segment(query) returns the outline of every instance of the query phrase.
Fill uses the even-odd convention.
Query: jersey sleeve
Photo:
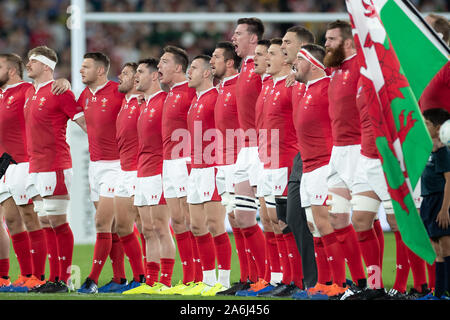
[[[73,121],[79,118],[84,115],[82,106],[78,104],[72,91],[66,91],[66,92],[58,96],[60,104],[60,107],[67,116]]]

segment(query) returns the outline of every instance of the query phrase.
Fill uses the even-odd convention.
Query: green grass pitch
[[[76,293],[54,294],[24,293],[0,293],[0,300],[172,300],[221,299],[232,300],[236,299],[241,300],[256,298],[234,297],[206,297],[167,295],[136,295],[106,294],[84,295]],[[386,289],[392,288],[395,278],[395,240],[392,232],[385,232],[385,245],[383,265],[383,281]],[[90,272],[94,247],[93,245],[75,245],[73,257],[73,264],[80,272],[79,278],[82,283]],[[231,283],[238,281],[240,275],[238,259],[235,251],[233,235],[230,232],[230,238],[233,248],[231,274]],[[99,277],[99,287],[110,281],[112,277],[112,269],[109,259]],[[10,255],[10,275],[13,281],[17,278],[19,271],[18,263],[13,250],[11,246]],[[182,268],[177,254],[172,281],[173,286],[182,278]],[[127,277],[129,281],[132,279],[132,272],[127,259],[125,257],[125,265]],[[408,291],[412,284],[412,276],[410,271],[408,282]],[[47,262],[46,271],[48,276],[49,267]],[[350,278],[349,272],[347,268],[347,277]]]

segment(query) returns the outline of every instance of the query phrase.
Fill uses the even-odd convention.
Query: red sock
[[[213,270],[215,270],[215,261],[214,242],[211,234],[209,232],[204,235],[195,237],[196,240],[202,267],[204,271]]]
[[[233,233],[235,241],[236,252],[237,254],[240,267],[240,282],[245,283],[249,277],[249,273],[247,255],[244,238],[242,234],[241,229],[237,228],[232,228]]]
[[[291,268],[289,262],[288,252],[287,248],[286,241],[284,238],[283,234],[275,234],[275,238],[276,238],[279,255],[279,258],[283,275],[282,282],[284,284],[289,284],[291,280]]]
[[[265,270],[264,279],[266,282],[270,282],[271,278],[271,274],[270,257],[270,250],[269,248],[271,239],[274,237],[274,233],[272,232],[264,232],[265,240]],[[271,234],[271,235],[268,234],[272,233]]]
[[[346,273],[344,256],[342,252],[341,247],[337,238],[335,232],[322,236],[322,240],[327,257],[328,262],[331,268],[331,272],[333,277],[333,282],[339,286],[343,286],[346,281]]]
[[[331,284],[332,280],[331,269],[328,262],[327,257],[322,239],[321,237],[314,237],[314,242],[316,261],[318,276],[317,282],[321,284]]]
[[[54,229],[50,227],[43,229],[45,234],[46,246],[47,249],[50,272],[49,277],[49,281],[55,282],[59,279],[60,273],[60,264],[58,260],[58,251],[56,235]],[[35,267],[34,273],[39,273],[45,270],[45,259],[44,261],[44,268],[40,271]],[[34,242],[34,232],[30,232],[31,241]],[[37,274],[34,275],[39,278]]]
[[[341,246],[344,256],[345,257],[354,283],[359,284],[363,280],[366,284],[366,277],[363,265],[362,258],[361,250],[358,241],[356,233],[352,225],[351,224],[346,227],[339,229],[335,230],[336,236]]]
[[[146,259],[146,241],[144,236],[141,232],[140,237],[142,250],[142,254],[144,263],[145,266],[147,262]]]
[[[120,283],[122,279],[126,279],[125,268],[125,262],[124,264],[125,257],[125,253],[120,239],[117,233],[112,233],[111,238],[112,236],[111,243],[111,248],[109,254],[112,266],[113,272],[113,281]]]
[[[277,273],[281,273],[282,272],[281,268],[280,259],[277,243],[277,240],[274,232],[266,232],[266,237],[267,235],[268,240],[266,243],[268,251],[268,255],[269,263],[271,268],[271,272]]]
[[[245,238],[247,248],[250,252],[255,262],[257,271],[258,279],[264,278],[265,264],[264,262],[265,258],[265,244],[264,235],[261,229],[257,223],[255,225],[247,228],[243,228],[242,231]]]
[[[32,252],[31,256],[32,262],[33,274],[40,280],[45,274],[45,268],[47,252],[47,248],[45,230],[41,229],[33,231],[29,232],[28,233],[30,241],[30,245]],[[56,276],[59,274],[59,264],[57,267],[58,272]],[[53,231],[54,234],[53,229],[49,228]]]
[[[406,292],[407,283],[410,267],[406,245],[403,243],[402,238],[399,231],[394,232],[396,244],[396,273],[395,282],[392,288],[402,293]]]
[[[97,235],[94,250],[93,262],[91,272],[89,278],[98,284],[98,279],[101,272],[111,250],[112,244],[112,233],[97,233]],[[112,260],[112,265],[114,262]]]
[[[427,285],[426,268],[425,264],[426,265],[425,261],[418,256],[406,246],[410,265],[412,271],[414,284],[414,288],[419,292],[422,292],[423,287]]]
[[[56,236],[58,249],[58,256],[60,267],[60,274],[59,278],[66,283],[70,277],[71,273],[71,269],[73,253],[74,243],[74,237],[71,229],[68,222],[54,228]]]
[[[215,250],[215,256],[217,257],[217,261],[218,269],[227,270],[231,270],[231,251],[232,253],[231,243],[227,232],[223,233],[223,234],[213,237],[214,244]]]
[[[436,279],[435,267],[435,263],[434,263],[431,265],[430,265],[427,263],[426,265],[428,273],[428,281],[430,289],[435,287]]]
[[[384,232],[383,230],[379,219],[377,219],[374,221],[374,225],[373,227],[377,236],[377,239],[379,243],[380,253],[380,264],[381,270],[383,266],[384,250]]]
[[[298,288],[303,289],[303,277],[302,262],[300,254],[294,236],[292,232],[283,235],[286,242],[287,249],[288,253],[288,257],[291,271],[291,280]]]
[[[195,269],[193,259],[193,251],[192,244],[190,238],[190,231],[178,234],[174,234],[177,242],[177,246],[182,266],[183,272],[183,283],[186,284],[190,282],[194,281],[195,273]]]
[[[139,241],[136,236],[135,231],[126,236],[120,238],[124,251],[128,258],[133,272],[133,277],[135,281],[140,282],[141,278],[145,273],[144,268],[142,261],[142,253],[140,245],[139,246]]]
[[[33,273],[31,253],[31,248],[29,236],[27,230],[22,232],[11,236],[12,244],[19,264],[21,275],[30,275]]]
[[[169,287],[171,287],[171,283],[174,265],[175,264],[175,260],[170,258],[162,258],[160,259],[161,269],[161,275],[160,280],[159,282]]]
[[[156,281],[157,283],[158,279],[160,267],[160,264],[155,262],[147,262],[146,265],[146,284],[150,286],[153,286]]]
[[[9,277],[9,269],[10,267],[9,258],[5,258],[7,259],[0,259],[0,277]]]
[[[192,247],[192,251],[194,264],[195,276],[194,280],[195,282],[199,282],[203,280],[203,272],[198,245],[194,235],[193,236],[192,232],[189,233]]]
[[[385,287],[383,286],[382,277],[380,263],[381,259],[380,256],[380,252],[379,243],[374,228],[365,231],[357,232],[358,239],[361,250],[367,269],[368,287],[379,289]]]
[[[247,262],[249,273],[249,279],[252,283],[256,283],[258,280],[258,271],[255,259],[252,254],[247,243],[247,240],[244,238],[246,254]]]

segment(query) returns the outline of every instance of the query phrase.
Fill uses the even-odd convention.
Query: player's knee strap
[[[274,195],[267,195],[269,196],[264,196],[265,201],[267,209],[268,208],[276,208],[276,204],[275,197]]]
[[[351,209],[351,204],[349,200],[335,193],[331,192],[330,192],[326,201],[326,205],[330,207],[329,212],[332,213],[350,213]]]
[[[383,203],[382,204],[387,215],[388,214],[394,214],[394,210],[393,205],[391,200],[385,200],[381,202]]]
[[[309,228],[314,238],[315,237],[321,237],[321,236],[316,225],[314,221],[313,215],[311,207],[306,207],[305,209],[306,219],[309,226]]]
[[[222,204],[225,208],[227,214],[233,212],[233,211],[235,207],[235,202],[234,195],[229,193],[230,192],[224,192],[221,196],[221,202]]]
[[[235,198],[235,207],[237,210],[250,211],[256,211],[257,209],[256,199],[252,197],[240,195],[235,195],[234,200]]]
[[[67,210],[69,202],[69,200],[65,199],[44,199],[44,206],[43,204],[44,209],[48,216],[49,215],[60,215],[67,214]]]
[[[381,201],[374,199],[373,198],[361,195],[353,195],[352,198],[351,202],[353,211],[363,211],[376,213],[378,212]]]
[[[45,213],[44,208],[43,201],[41,200],[33,200],[34,211],[36,212],[39,217],[46,216],[46,211]]]

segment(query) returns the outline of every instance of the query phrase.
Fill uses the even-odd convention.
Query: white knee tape
[[[67,210],[69,202],[69,200],[63,199],[44,199],[44,210],[46,211],[47,215],[60,215],[67,214]]]
[[[276,208],[276,204],[275,197],[276,196],[270,195],[264,197],[267,209],[268,208]]]
[[[315,237],[321,237],[321,236],[316,225],[314,220],[312,211],[311,207],[306,207],[305,209],[306,217],[309,227],[310,230],[314,238]]]
[[[382,204],[387,215],[388,214],[394,214],[394,209],[392,203],[392,201],[390,200],[386,200],[382,202]]]
[[[361,195],[353,195],[352,198],[351,202],[353,211],[363,211],[376,213],[378,212],[381,201],[374,199],[373,198]]]
[[[235,195],[235,207],[237,210],[250,211],[256,211],[257,209],[256,199],[252,197],[245,196],[239,195]]]
[[[339,195],[332,192],[330,192],[328,196],[328,198],[325,205],[329,206],[329,212],[332,213],[350,213],[351,208],[351,204],[349,200]]]
[[[224,207],[225,207],[226,211],[227,214],[233,212],[233,211],[235,207],[235,202],[234,195],[229,193],[230,192],[224,192],[221,196],[221,202]]]
[[[44,205],[42,200],[36,201],[35,199],[33,202],[34,207],[34,211],[36,212],[39,217],[47,215],[44,209]]]

